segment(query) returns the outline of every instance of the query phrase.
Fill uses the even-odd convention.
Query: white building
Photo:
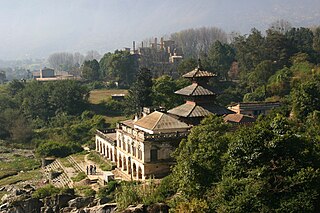
[[[174,161],[171,155],[174,150],[179,146],[179,142],[188,135],[190,126],[164,113],[156,111],[136,121],[130,120],[124,121],[119,123],[115,133],[98,131],[96,137],[96,150],[110,160],[116,162],[118,170],[124,175],[131,179],[140,180],[144,180],[149,177],[161,178],[169,174],[170,170],[170,166],[174,164]]]

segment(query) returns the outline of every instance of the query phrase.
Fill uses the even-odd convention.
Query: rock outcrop
[[[28,212],[37,213],[112,213],[116,212],[116,203],[106,203],[102,200],[91,197],[83,197],[75,196],[72,189],[70,192],[66,191],[66,193],[44,198],[42,199],[34,198],[30,195],[36,190],[30,185],[26,185],[20,189],[15,186],[7,186],[4,190],[9,193],[2,197],[0,207],[0,213],[24,213]],[[126,209],[121,212],[126,213],[169,213],[169,208],[167,205],[159,203],[160,204],[153,204],[148,206],[141,204],[134,206],[130,206]]]

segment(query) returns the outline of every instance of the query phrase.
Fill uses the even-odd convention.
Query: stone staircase
[[[68,156],[66,159],[71,163],[74,169],[78,172],[86,172],[86,169],[85,168],[81,168],[83,167],[77,163],[72,156]]]
[[[59,160],[56,159],[56,160],[44,167],[43,170],[50,183],[57,187],[67,187],[71,188],[73,187],[73,183],[72,181],[66,174],[63,167],[59,161]],[[50,176],[51,172],[62,172],[58,176],[52,179],[51,178]]]

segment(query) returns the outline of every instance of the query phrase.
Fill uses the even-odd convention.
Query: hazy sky
[[[133,39],[138,43],[144,39],[156,36],[168,35],[173,32],[191,28],[212,26],[221,28],[228,32],[235,31],[247,34],[253,26],[264,31],[273,22],[280,19],[286,19],[295,26],[305,26],[320,25],[320,0],[160,0],[156,1],[152,0],[0,0],[0,59],[43,58],[54,52],[59,52],[63,51],[74,52],[78,51],[84,53],[89,50],[98,50],[101,54],[125,47],[131,47]]]

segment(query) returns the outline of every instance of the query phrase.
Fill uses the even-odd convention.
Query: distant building
[[[40,71],[33,71],[32,74],[32,79],[35,79],[40,78]]]
[[[55,77],[55,74],[54,69],[48,68],[44,67],[46,68],[41,69],[40,72],[40,78],[51,78]]]
[[[112,94],[111,97],[112,100],[121,101],[123,101],[125,98],[125,94]]]
[[[57,72],[53,69],[45,67],[45,68],[39,70],[41,71],[33,71],[32,74],[32,78],[38,81],[54,81],[59,80],[76,79],[81,79],[78,77],[76,77],[72,75],[67,72],[61,71]]]
[[[275,108],[280,107],[280,102],[243,102],[239,103],[237,105],[228,107],[229,110],[231,110],[236,113],[250,116],[257,117],[262,114],[264,115],[268,114],[271,110]]]
[[[177,67],[179,62],[183,59],[182,49],[177,46],[173,40],[165,40],[162,36],[159,43],[157,38],[154,38],[154,41],[150,42],[149,46],[146,46],[142,41],[141,47],[136,48],[135,41],[131,52],[130,48],[125,48],[125,51],[129,51],[133,54],[138,56],[140,65],[144,67],[149,67],[153,72],[153,76],[157,77],[163,75],[168,75],[172,77],[178,77],[179,75],[177,71]]]

